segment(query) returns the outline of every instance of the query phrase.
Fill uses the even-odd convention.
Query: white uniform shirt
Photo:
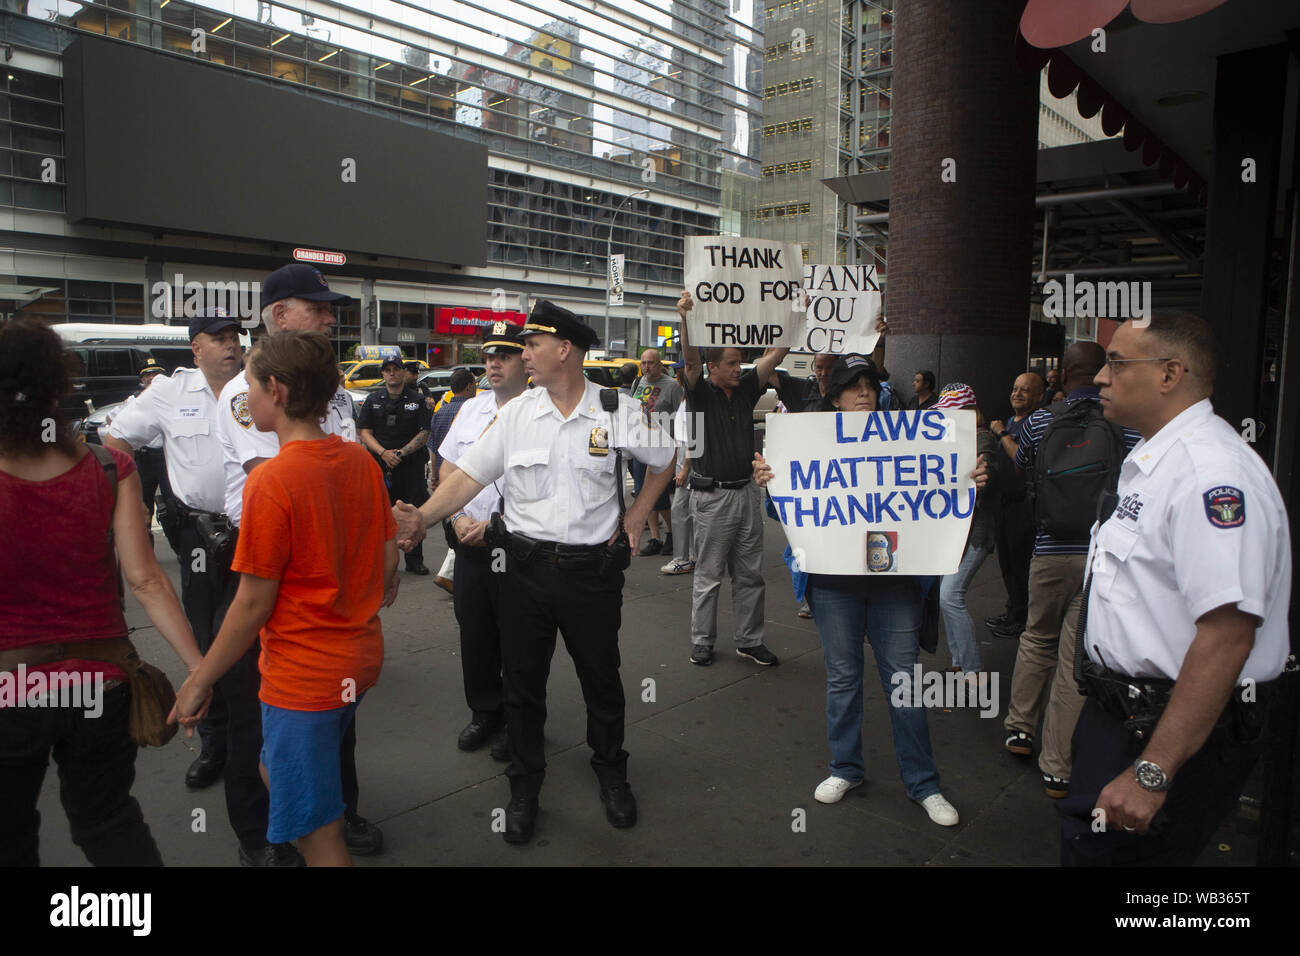
[[[1118,485],[1119,502],[1113,515],[1100,527],[1094,526],[1089,558],[1092,581],[1086,625],[1086,646],[1091,660],[1130,676],[1176,679],[1196,632],[1196,618],[1227,603],[1260,620],[1253,648],[1237,681],[1265,682],[1280,675],[1288,652],[1287,617],[1291,584],[1291,558],[1287,516],[1277,486],[1262,460],[1205,399],[1183,411],[1150,439],[1137,444],[1124,460]]]
[[[488,391],[462,403],[442,443],[438,449],[438,454],[446,461],[457,464],[493,423],[498,413],[495,392]],[[497,508],[501,492],[501,482],[487,485],[463,510],[474,521],[486,521]]]
[[[108,435],[125,441],[137,450],[162,436],[169,479],[173,493],[184,504],[192,509],[219,512],[224,508],[225,490],[221,451],[215,430],[218,402],[202,372],[197,369],[179,368],[170,376],[159,375],[149,388],[120,410],[108,428]]]
[[[223,507],[232,524],[239,526],[242,510],[242,495],[247,474],[243,468],[246,463],[258,458],[272,458],[279,452],[279,440],[276,432],[262,432],[257,429],[247,405],[248,386],[245,371],[241,370],[223,389],[218,401],[216,434],[219,438],[224,466]],[[326,416],[320,423],[326,434],[337,434],[349,441],[357,441],[355,422],[352,416],[353,402],[341,385],[331,400]]]
[[[486,486],[504,476],[505,519],[508,529],[538,539],[570,545],[603,545],[614,535],[618,522],[617,484],[623,476],[615,473],[615,447],[620,447],[659,474],[673,462],[675,445],[670,436],[645,420],[640,404],[621,391],[617,413],[604,412],[600,398],[600,386],[587,381],[585,393],[569,417],[564,419],[551,401],[548,391],[540,387],[526,392],[500,409],[497,420],[463,456],[457,466],[474,480]]]
[[[164,440],[161,431],[153,440],[147,443],[144,447],[152,451],[162,450],[164,446]],[[98,427],[97,431],[101,442],[108,433],[108,428],[112,421]],[[134,400],[139,395],[133,394],[127,397],[124,401],[128,404]]]

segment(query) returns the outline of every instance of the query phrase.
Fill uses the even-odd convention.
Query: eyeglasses
[[[1111,367],[1140,362],[1164,362],[1178,360],[1173,357],[1164,357],[1160,358],[1149,358],[1119,359],[1107,358],[1106,365]]]

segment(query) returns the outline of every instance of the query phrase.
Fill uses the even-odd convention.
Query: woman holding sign
[[[848,791],[862,784],[865,774],[862,746],[863,686],[865,670],[863,644],[864,632],[871,644],[881,684],[890,706],[891,731],[900,772],[909,797],[922,805],[934,823],[954,827],[959,821],[958,813],[942,794],[929,736],[926,712],[920,704],[920,687],[912,688],[914,669],[919,660],[923,594],[920,578],[896,575],[837,575],[809,574],[806,591],[823,648],[827,672],[827,728],[831,753],[830,776],[816,788],[815,799],[823,803],[837,803]],[[822,411],[877,411],[880,384],[872,365],[859,355],[840,357],[831,372]],[[760,454],[754,457],[754,480],[764,488],[774,472]],[[988,481],[982,461],[972,476],[980,488]]]

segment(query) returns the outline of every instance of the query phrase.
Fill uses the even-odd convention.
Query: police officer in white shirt
[[[219,392],[240,369],[239,322],[220,309],[208,309],[190,321],[189,330],[196,368],[179,368],[169,377],[161,376],[114,417],[103,443],[129,454],[161,438],[170,486],[182,512],[177,540],[183,606],[200,650],[206,653],[219,628],[219,615],[227,582],[211,562],[198,528],[200,518],[221,513],[224,503],[220,448],[215,431]],[[227,759],[225,696],[217,692],[207,715],[200,724],[201,753],[188,770],[185,783],[196,790],[214,783]]]
[[[568,311],[544,301],[537,304],[523,330],[525,364],[538,387],[502,407],[495,423],[449,472],[435,494],[418,511],[402,502],[395,506],[399,545],[406,547],[418,540],[427,525],[459,510],[487,486],[504,476],[506,543],[489,526],[488,546],[500,547],[506,566],[500,617],[507,720],[513,760],[507,771],[513,796],[506,810],[504,839],[512,843],[526,843],[532,836],[544,772],[545,687],[557,629],[563,636],[581,683],[588,713],[588,739],[608,821],[617,828],[635,824],[637,807],[627,781],[624,736],[624,697],[619,672],[618,640],[623,573],[649,509],[670,481],[675,447],[671,437],[646,421],[637,401],[585,380],[582,364],[585,352],[600,341],[593,330]],[[643,490],[619,526],[621,475],[616,448],[650,466]]]
[[[509,741],[503,729],[505,720],[499,612],[501,574],[491,571],[491,550],[483,539],[491,516],[500,509],[501,481],[487,486],[447,522],[449,544],[454,548],[453,601],[460,632],[461,659],[466,699],[472,719],[459,735],[458,748],[470,752],[495,737],[490,753],[494,760],[510,760]],[[444,462],[442,472],[446,476],[493,423],[502,407],[525,391],[528,379],[522,356],[524,345],[519,326],[506,322],[496,322],[486,328],[481,349],[491,390],[462,403],[437,452]]]
[[[222,679],[231,712],[230,756],[226,771],[227,801],[232,823],[240,842],[240,862],[249,866],[303,866],[301,856],[291,845],[266,843],[268,796],[257,766],[261,748],[260,674],[257,666],[260,644],[256,642]],[[246,477],[253,469],[279,452],[279,442],[276,433],[258,431],[247,404],[248,383],[243,370],[222,390],[218,404],[217,427],[224,463],[224,508],[237,533],[242,518],[242,500]],[[334,305],[350,297],[330,290],[323,274],[312,266],[296,262],[273,271],[261,285],[261,318],[268,335],[288,329],[327,332],[335,323]],[[345,814],[345,841],[354,855],[374,854],[382,848],[382,833],[357,814],[358,786],[355,766],[356,720],[343,737],[341,761]],[[350,397],[340,383],[321,428],[353,442],[357,438]]]
[[[1288,655],[1287,616],[1292,574],[1288,521],[1276,483],[1256,452],[1211,407],[1217,353],[1209,326],[1196,316],[1151,316],[1149,327],[1121,324],[1110,344],[1107,364],[1095,378],[1107,419],[1138,430],[1143,438],[1125,458],[1111,515],[1093,530],[1079,635],[1087,656],[1075,656],[1087,699],[1075,730],[1069,795],[1060,803],[1063,863],[1078,865],[1191,865],[1236,801],[1259,752],[1264,700]]]

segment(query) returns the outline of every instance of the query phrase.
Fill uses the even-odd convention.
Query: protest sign
[[[874,265],[810,265],[804,267],[804,286],[810,299],[803,323],[797,332],[795,350],[801,352],[840,354],[856,353],[870,355],[879,337],[875,330],[881,310],[882,296],[877,282]]]
[[[803,270],[801,247],[792,243],[719,236],[711,237],[686,237],[686,287],[695,301],[687,320],[690,344],[695,347],[787,347],[795,344],[796,327],[803,322],[804,305],[800,293]]]
[[[867,574],[940,575],[956,572],[964,549],[977,493],[970,474],[976,466],[974,410],[932,409],[920,411],[838,412],[767,415],[765,457],[775,473],[767,487],[801,569],[811,573],[852,575]]]

